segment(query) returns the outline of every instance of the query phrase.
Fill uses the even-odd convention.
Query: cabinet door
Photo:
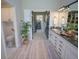
[[[72,45],[70,47],[70,52],[72,55],[72,59],[78,59],[78,51],[77,47],[76,47]]]
[[[55,47],[56,49],[57,45],[57,39],[54,33],[50,31],[49,34],[49,39],[53,44]]]
[[[56,47],[57,43],[57,41],[54,35],[52,33],[51,40],[52,42],[55,47]]]
[[[64,54],[66,45],[66,41],[62,38],[59,36],[58,37],[58,42],[57,47],[57,51],[61,53],[58,55],[60,55],[62,59],[64,59]]]
[[[77,48],[73,46],[70,44],[68,44],[66,48],[65,55],[65,59],[78,59],[78,52]]]
[[[71,56],[72,56],[70,52],[70,48],[71,47],[67,46],[65,52],[65,59],[72,59]]]

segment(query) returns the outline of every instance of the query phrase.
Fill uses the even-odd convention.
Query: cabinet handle
[[[59,45],[62,49],[63,46],[60,44]]]
[[[55,41],[57,41],[56,39]]]
[[[62,53],[58,52],[59,56],[61,56],[61,54]]]
[[[61,40],[60,43],[63,43]]]
[[[59,50],[60,51],[61,51],[60,47]]]
[[[56,35],[55,38],[57,38]]]

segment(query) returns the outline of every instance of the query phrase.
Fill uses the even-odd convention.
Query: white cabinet
[[[49,34],[49,40],[51,40],[51,41],[55,47],[56,50],[59,56],[63,59],[64,58],[63,54],[64,55],[65,48],[64,50],[65,46],[65,42],[62,37],[61,37],[54,32],[50,31]]]
[[[65,55],[65,59],[78,59],[78,51],[77,47],[73,46],[73,45],[68,43],[66,48]]]
[[[66,45],[65,46],[65,41],[60,40],[63,38],[58,38],[57,49],[59,56],[63,59],[64,59],[64,53]]]
[[[55,47],[56,50],[58,54],[61,58],[62,59],[78,59],[78,51],[77,47],[76,47],[66,40],[54,32],[50,30],[49,35],[49,40],[51,40],[51,41]]]
[[[49,33],[49,40],[51,40],[51,41],[56,48],[57,46],[57,40],[53,32],[51,30]]]

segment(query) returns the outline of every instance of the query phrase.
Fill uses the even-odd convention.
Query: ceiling
[[[67,5],[77,0],[22,0],[22,4],[24,9],[33,9],[31,10],[36,9],[43,9],[48,10],[46,9],[51,10],[57,10],[64,5]]]
[[[22,7],[23,9],[31,9],[35,11],[38,11],[38,10],[40,11],[39,9],[44,9],[47,10],[47,9],[50,10],[50,9],[53,9],[53,10],[55,9],[55,10],[58,9],[64,5],[67,5],[77,0],[22,0],[20,1],[20,0],[17,0],[18,3],[17,4],[19,3],[22,3]],[[8,2],[6,2],[6,0],[1,0],[1,6],[2,8],[9,8],[9,7],[12,7]],[[16,2],[16,0],[11,0],[11,1],[15,1]],[[44,11],[44,10],[41,10],[41,11]],[[38,10],[35,10],[38,9]],[[12,2],[12,3],[14,3]],[[10,0],[9,0],[10,1]],[[15,3],[16,4],[16,3]]]
[[[1,8],[8,8],[12,7],[9,3],[4,0],[1,0]]]

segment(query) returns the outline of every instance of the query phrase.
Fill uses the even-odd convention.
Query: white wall
[[[15,8],[12,8],[12,12],[11,15],[13,19],[13,23],[15,32],[15,39],[16,47],[20,47],[22,42],[21,35],[20,37],[20,32],[19,32],[21,28],[17,26],[19,25],[19,24],[16,18]]]
[[[7,55],[6,51],[5,40],[3,29],[3,27],[1,23],[1,59],[7,59]]]
[[[26,9],[24,11],[24,21],[26,22],[30,22],[31,26],[32,24],[32,10]],[[27,39],[32,40],[32,27],[33,26],[29,27],[29,38]]]
[[[52,26],[58,26],[58,20],[59,22],[58,16],[58,12],[51,12],[50,15],[50,26],[54,25]]]
[[[50,10],[50,15],[49,26],[50,27],[54,26],[54,20],[52,16],[53,16],[53,12],[51,11]]]
[[[26,22],[31,21],[32,15],[32,10],[26,9],[24,11],[24,21]]]

